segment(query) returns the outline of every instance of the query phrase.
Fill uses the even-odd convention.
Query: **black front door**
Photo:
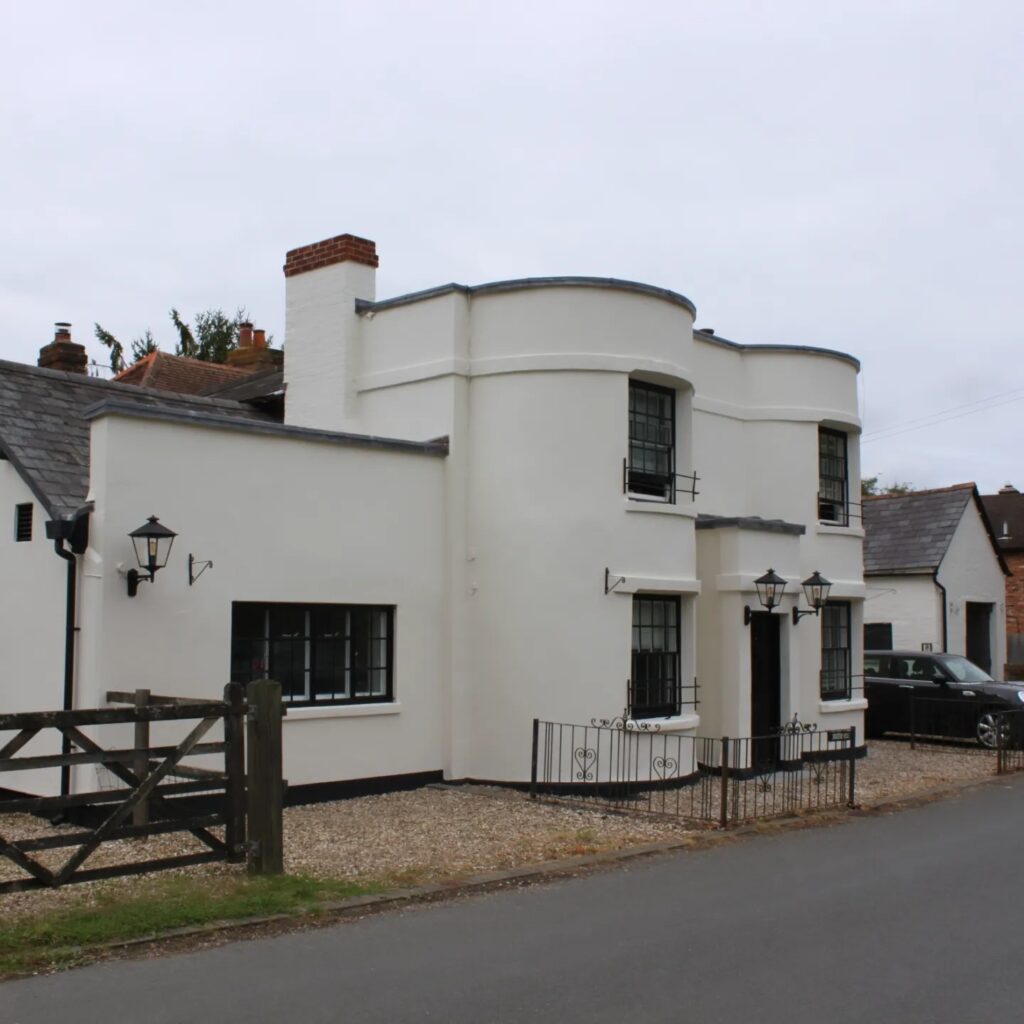
[[[769,613],[759,612],[752,615],[750,628],[751,634],[751,734],[754,739],[752,755],[756,767],[778,759],[778,731],[781,725],[780,617]]]
[[[992,665],[991,648],[991,621],[993,604],[987,603],[966,602],[966,657],[984,671],[991,674]]]

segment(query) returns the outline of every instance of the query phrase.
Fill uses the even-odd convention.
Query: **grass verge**
[[[162,877],[128,896],[115,890],[94,892],[79,905],[0,925],[0,977],[19,975],[69,966],[90,958],[90,952],[110,943],[161,935],[176,929],[244,918],[281,914],[316,913],[321,903],[380,891],[381,886],[288,875],[273,877],[228,877],[206,878],[186,876]]]

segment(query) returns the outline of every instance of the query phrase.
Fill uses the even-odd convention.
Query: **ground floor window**
[[[284,700],[294,705],[388,702],[393,700],[393,639],[394,607],[382,606],[233,602],[232,611],[231,679],[243,683],[263,677],[280,681]]]
[[[823,700],[849,699],[851,695],[851,653],[850,646],[851,624],[851,606],[849,602],[828,602],[821,611],[821,640],[822,646],[820,695]]]
[[[637,594],[633,600],[632,639],[632,674],[629,697],[629,714],[634,718],[666,717],[679,714],[681,710],[680,659],[679,641],[680,629],[680,603],[678,597],[654,597]]]
[[[892,623],[866,623],[864,627],[864,647],[866,651],[893,650],[893,636]]]

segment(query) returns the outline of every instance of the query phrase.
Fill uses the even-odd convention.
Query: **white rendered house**
[[[138,687],[193,696],[216,694],[227,680],[269,675],[282,681],[289,704],[285,727],[286,772],[292,787],[387,777],[397,782],[437,776],[520,782],[529,777],[531,719],[577,722],[614,715],[657,719],[662,730],[713,736],[761,735],[795,716],[828,728],[862,727],[863,534],[849,498],[860,477],[856,359],[841,353],[803,346],[738,344],[694,328],[695,306],[676,292],[628,281],[566,277],[454,286],[377,301],[374,244],[345,235],[288,253],[284,424],[227,399],[155,396],[127,385],[94,382],[95,400],[75,406],[88,427],[88,547],[77,558],[77,635],[73,687],[76,706],[101,704],[107,690]],[[63,576],[51,542],[32,540],[53,619],[48,657],[29,705],[60,707]],[[178,534],[167,568],[129,598],[124,573],[136,564],[128,534],[153,513]],[[9,510],[47,493],[0,413],[0,443],[10,460],[0,495]],[[36,665],[21,636],[38,614],[5,591],[2,648],[18,650],[19,673]],[[800,583],[817,570],[831,581],[829,602],[818,616],[793,617],[808,608]],[[787,583],[781,602],[768,614],[759,602],[753,582],[771,569]],[[0,568],[6,581],[24,554],[16,541],[0,545]],[[57,379],[53,371],[0,366],[0,387],[16,377]],[[191,586],[185,568],[188,554],[215,565]],[[39,518],[65,519],[70,510],[48,501]]]
[[[866,598],[865,611],[865,646],[869,649],[935,650],[964,655],[996,678],[1003,678],[1006,637],[1005,579],[1010,574],[975,484],[967,483],[945,488],[866,498],[864,502]]]

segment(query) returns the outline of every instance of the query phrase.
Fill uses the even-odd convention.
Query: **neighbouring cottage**
[[[354,779],[409,784],[436,777],[521,782],[529,778],[531,719],[586,722],[596,715],[658,720],[663,731],[716,736],[766,735],[794,716],[829,728],[862,727],[863,537],[852,500],[860,477],[856,358],[807,345],[743,345],[694,326],[695,306],[678,292],[625,280],[567,277],[456,285],[377,300],[375,244],[344,234],[287,253],[285,367],[194,397],[68,372],[0,363],[0,500],[15,528],[0,549],[3,596],[0,643],[10,653],[0,690],[0,706],[13,710],[103,703],[107,691],[138,687],[190,696],[217,694],[228,679],[278,678],[285,688],[285,767],[293,799]],[[177,533],[168,565],[129,597],[126,573],[136,564],[129,533],[152,514]],[[64,676],[65,587],[71,580],[77,603],[73,677]],[[827,605],[810,617],[801,583],[817,570],[832,583]],[[754,585],[771,569],[786,587],[774,609],[763,608]],[[189,558],[214,563],[197,581],[187,572]],[[91,768],[82,768],[73,785],[95,786]]]
[[[938,650],[963,655],[998,678],[1002,678],[1006,631],[1005,577],[1008,571],[975,484],[965,483],[950,487],[902,494],[865,497],[863,506],[865,530],[864,567],[867,589],[865,608],[865,648],[869,650],[907,649]]]
[[[982,496],[982,501],[995,532],[997,544],[1011,574],[1005,579],[1007,678],[1024,679],[1024,496],[1011,484],[1007,483],[997,494]]]

